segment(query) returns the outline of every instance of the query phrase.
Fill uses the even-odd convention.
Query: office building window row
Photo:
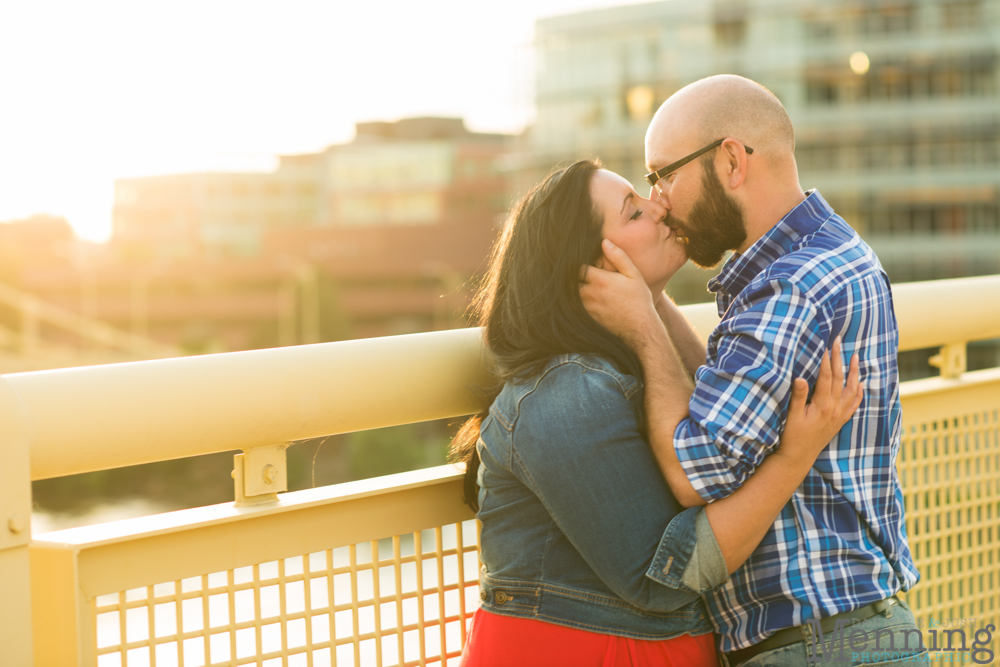
[[[805,18],[806,34],[810,40],[828,41],[843,37],[851,37],[861,35],[905,34],[914,31],[917,26],[917,7],[911,2],[888,2],[883,4],[866,6],[844,6],[838,11],[815,16],[809,16]]]
[[[981,25],[984,19],[982,0],[955,0],[942,5],[942,25],[947,30],[975,28]]]
[[[995,95],[997,91],[997,53],[992,52],[961,57],[914,58],[873,62],[867,73],[860,75],[854,73],[847,62],[831,64],[814,64],[807,66],[805,74],[806,99],[810,105],[823,105],[934,98]]]
[[[804,21],[806,37],[811,41],[825,42],[867,36],[881,36],[902,35],[929,28],[937,28],[945,31],[968,30],[980,27],[984,20],[983,0],[947,0],[930,6],[918,7],[914,2],[888,2],[863,6],[844,4],[834,11],[805,17]]]
[[[1000,233],[1000,201],[963,203],[952,202],[944,203],[863,204],[852,212],[848,209],[844,212],[856,221],[856,227],[866,235],[891,235],[895,236]]]
[[[995,258],[983,257],[965,257],[952,254],[947,256],[925,255],[915,258],[894,258],[883,261],[883,267],[892,283],[898,283],[933,280],[941,280],[964,277],[996,274],[1000,269],[1000,263]]]
[[[809,171],[908,169],[996,165],[1000,164],[1000,127],[987,132],[955,136],[923,137],[914,135],[882,138],[867,137],[851,140],[816,143],[800,143],[796,149],[796,161],[801,169]]]

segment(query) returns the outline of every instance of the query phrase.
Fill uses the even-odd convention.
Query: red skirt
[[[537,620],[503,616],[478,609],[475,614],[460,665],[468,667],[718,667],[713,633],[694,637],[686,635],[667,640],[639,640],[575,629]]]

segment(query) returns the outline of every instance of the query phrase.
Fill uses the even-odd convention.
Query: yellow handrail
[[[467,329],[433,333],[38,372],[8,375],[0,380],[15,396],[31,435],[31,476],[34,480],[216,452],[280,444],[313,437],[463,415],[481,409],[471,386],[483,386],[491,381],[484,371],[479,330]]]
[[[899,351],[907,351],[1000,337],[1000,275],[905,283],[892,286],[894,306],[900,330]],[[700,333],[705,337],[720,321],[715,303],[707,303],[683,307],[685,314]]]
[[[284,443],[306,438],[467,414],[480,408],[471,387],[489,384],[479,330],[469,329],[414,335],[8,375],[1,380],[12,389],[31,435],[31,479],[40,479],[203,454]],[[897,285],[894,294],[903,350],[1000,336],[1000,276]],[[713,304],[683,307],[699,331],[706,335],[718,320]]]

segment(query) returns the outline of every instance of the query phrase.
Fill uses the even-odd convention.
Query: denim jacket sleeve
[[[621,598],[639,608],[660,612],[676,610],[728,578],[725,563],[701,507],[683,511],[666,485],[651,451],[640,432],[637,411],[628,398],[640,389],[623,384],[622,378],[583,363],[567,362],[548,370],[533,390],[521,399],[512,435],[513,472],[539,497],[557,525],[600,578]]]

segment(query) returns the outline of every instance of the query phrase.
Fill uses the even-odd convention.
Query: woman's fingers
[[[608,239],[604,239],[602,246],[603,253],[611,266],[607,266],[605,270],[614,270],[630,278],[641,279],[641,275],[631,260],[625,252]]]
[[[802,378],[796,378],[793,383],[791,400],[789,410],[789,414],[804,412],[809,391],[809,386],[807,381]]]
[[[851,358],[848,376],[845,386],[845,388],[849,391],[858,387],[859,383],[859,355],[855,353]]]
[[[841,337],[838,335],[835,339],[832,346],[832,361],[833,383],[832,389],[835,397],[841,391],[844,386],[844,380],[842,360],[842,348]]]
[[[863,388],[859,379],[859,358],[858,354],[853,354],[851,360],[846,384],[843,390],[842,403],[846,403],[851,414],[855,411],[860,404],[863,396]]]
[[[834,387],[833,378],[833,374],[831,366],[831,356],[829,352],[824,354],[820,366],[819,373],[813,393],[812,405],[816,405],[828,402],[833,396],[832,392]]]

